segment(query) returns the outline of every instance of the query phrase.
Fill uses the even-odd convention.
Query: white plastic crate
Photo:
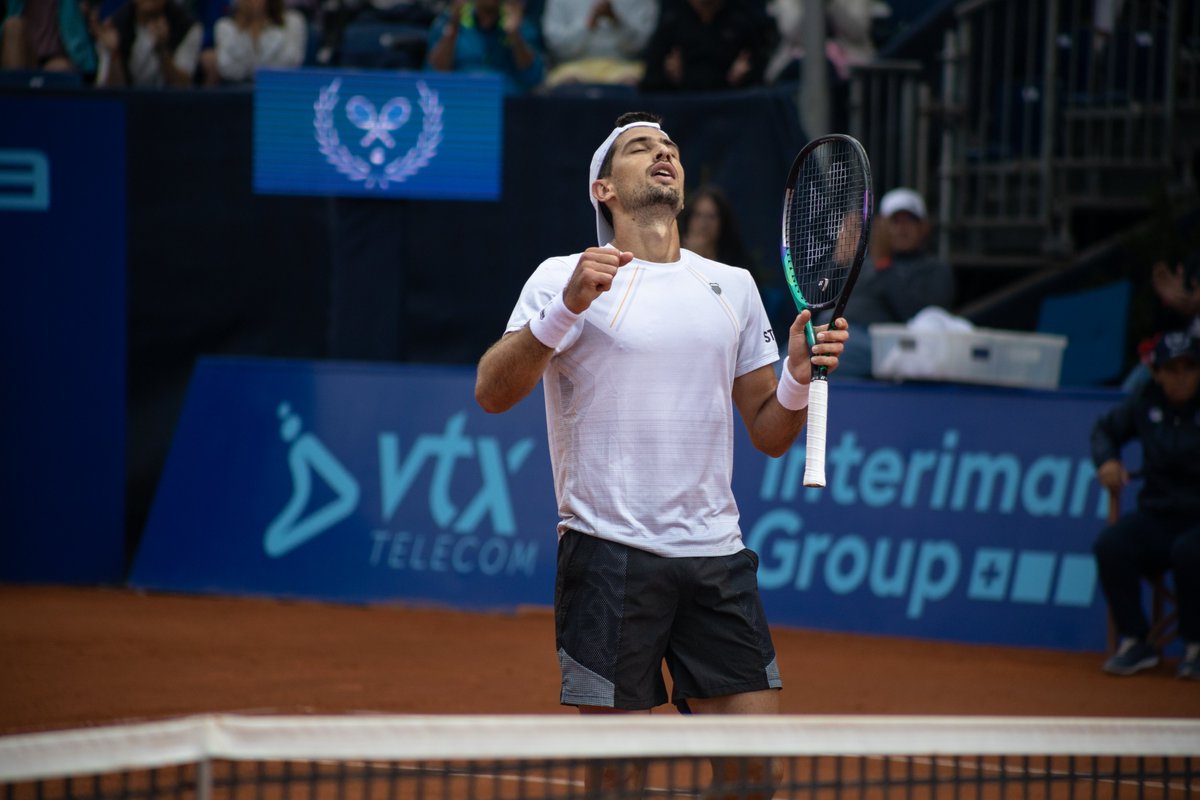
[[[872,373],[877,378],[945,381],[1032,388],[1057,388],[1060,378],[1063,352],[1068,341],[1065,336],[1017,332],[980,328],[969,331],[914,331],[902,324],[873,324],[868,327],[872,345]]]

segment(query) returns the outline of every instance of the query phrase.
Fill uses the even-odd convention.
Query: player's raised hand
[[[619,268],[629,263],[633,258],[632,252],[618,251],[605,247],[591,247],[583,253],[563,292],[563,302],[572,313],[579,314],[586,310],[599,295],[609,290]]]

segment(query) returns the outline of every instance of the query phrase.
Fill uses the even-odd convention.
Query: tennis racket
[[[786,184],[783,206],[781,255],[786,279],[798,311],[834,309],[831,320],[842,316],[867,249],[873,210],[872,183],[869,160],[861,144],[849,135],[833,134],[814,139],[800,151],[793,163]],[[814,366],[809,396],[804,485],[825,487],[825,452],[828,399],[827,368]],[[810,319],[804,331],[810,351],[816,342]]]

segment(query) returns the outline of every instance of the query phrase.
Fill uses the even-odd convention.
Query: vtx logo
[[[460,412],[448,418],[443,432],[420,434],[405,454],[399,434],[388,432],[378,434],[378,455],[382,520],[386,523],[397,511],[420,476],[431,470],[428,498],[429,514],[438,527],[460,533],[471,533],[488,518],[496,535],[515,536],[517,526],[507,477],[517,474],[536,444],[531,437],[522,438],[504,451],[496,437],[465,435],[467,412]],[[264,550],[272,559],[284,556],[350,516],[358,507],[361,494],[358,481],[312,432],[301,434],[301,420],[284,402],[277,411],[282,422],[281,437],[290,444],[288,462],[293,484],[291,498],[267,528],[263,538]],[[451,493],[461,460],[474,459],[478,464],[481,483],[473,497],[460,509]],[[317,510],[308,510],[314,475],[321,477],[335,497]]]
[[[393,516],[426,466],[432,463],[432,475],[429,486],[428,505],[430,515],[438,527],[460,533],[471,533],[488,517],[496,534],[514,536],[517,529],[507,477],[518,472],[535,446],[532,437],[521,438],[504,452],[497,438],[489,436],[468,437],[464,434],[467,412],[459,412],[448,419],[442,434],[421,434],[402,459],[400,437],[393,433],[380,433],[379,444],[381,514],[385,522]],[[473,459],[478,463],[482,483],[474,497],[460,510],[453,500],[451,490],[459,460]]]

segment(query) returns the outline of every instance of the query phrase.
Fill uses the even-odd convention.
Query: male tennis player
[[[584,712],[645,711],[668,701],[661,668],[664,657],[673,681],[672,701],[685,711],[701,713],[778,713],[780,678],[756,583],[757,556],[743,545],[731,485],[734,404],[755,446],[772,457],[786,453],[804,424],[812,364],[834,369],[849,333],[844,318],[819,332],[811,357],[803,331],[809,312],[799,314],[789,332],[789,357],[778,382],[773,368],[779,349],[750,272],[681,250],[676,218],[684,203],[684,172],[678,148],[652,114],[623,115],[592,157],[588,190],[595,210],[599,246],[543,262],[527,281],[502,338],[485,353],[478,366],[476,399],[489,413],[508,410],[544,379],[550,449],[561,521],[555,601],[557,646],[562,675],[561,701]]]

